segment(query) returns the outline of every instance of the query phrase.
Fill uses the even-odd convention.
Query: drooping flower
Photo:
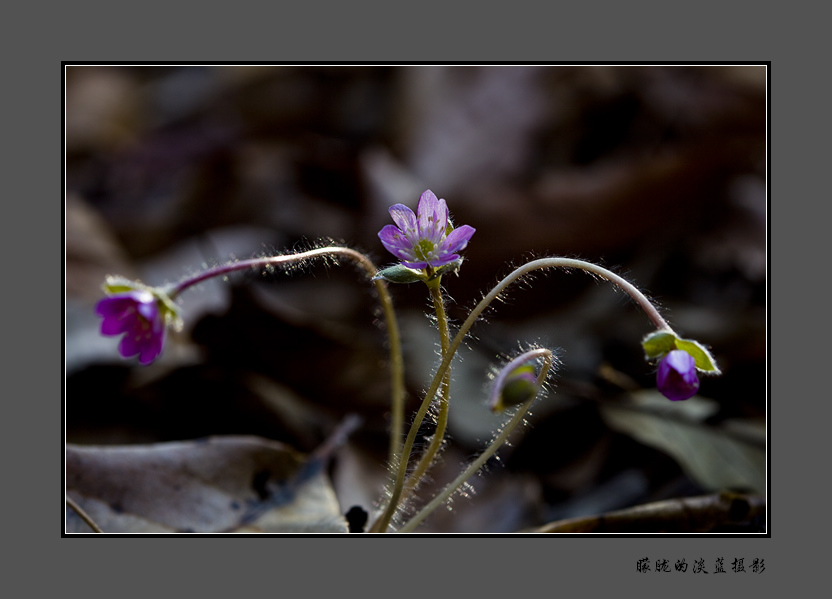
[[[418,270],[441,267],[461,259],[458,253],[465,248],[475,231],[473,227],[466,225],[455,228],[450,224],[448,209],[444,199],[439,199],[431,190],[426,190],[420,197],[416,214],[408,207],[402,204],[395,204],[388,210],[396,225],[387,225],[382,228],[378,235],[385,248],[402,261],[403,266]]]
[[[688,399],[698,391],[699,383],[694,358],[685,351],[676,349],[669,352],[660,361],[657,373],[657,387],[664,396],[673,401],[678,401]]]
[[[103,319],[101,326],[101,333],[110,336],[125,334],[119,345],[119,352],[123,357],[128,358],[138,354],[140,363],[144,365],[152,363],[161,353],[165,335],[165,319],[156,296],[149,291],[142,289],[133,289],[106,297],[99,301],[95,310]]]

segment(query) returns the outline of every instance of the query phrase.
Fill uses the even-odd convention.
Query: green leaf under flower
[[[676,341],[678,338],[671,332],[664,330],[660,330],[650,334],[641,342],[645,352],[646,359],[653,360],[662,357],[674,349],[676,349]]]
[[[102,288],[108,295],[113,295],[141,289],[151,291],[148,287],[138,282],[119,276],[108,275]]]
[[[435,269],[433,273],[429,278],[429,280],[433,280],[445,274],[457,273],[460,268],[464,258],[460,258],[454,261],[442,266]]]
[[[701,371],[712,374],[720,374],[720,371],[709,351],[701,344],[693,340],[681,339],[677,339],[676,344],[677,349],[685,351],[694,358],[696,368]]]
[[[401,264],[395,264],[395,265],[379,270],[376,275],[372,277],[372,280],[378,280],[382,279],[388,282],[395,283],[411,283],[419,281],[426,281],[427,278],[423,271],[413,269],[406,267]]]
[[[672,331],[660,330],[647,335],[642,342],[646,359],[653,360],[661,358],[676,349],[685,351],[694,358],[696,369],[709,374],[721,374],[711,353],[701,344],[694,340],[678,338]]]

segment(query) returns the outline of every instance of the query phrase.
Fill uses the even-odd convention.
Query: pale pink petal
[[[419,230],[419,237],[430,241],[436,245],[441,239],[447,224],[448,213],[447,206],[444,200],[439,200],[432,191],[427,190],[421,195],[417,210],[417,214]]]
[[[456,252],[460,251],[466,247],[468,242],[476,231],[474,228],[468,225],[462,225],[451,232],[444,241],[442,245],[443,249],[449,252]]]
[[[396,257],[402,260],[407,260],[413,258],[412,245],[404,236],[398,228],[392,225],[387,225],[377,234],[385,248]]]
[[[460,258],[459,254],[449,254],[445,253],[431,260],[431,265],[436,268],[440,267],[455,261]]]
[[[410,208],[402,204],[395,204],[389,208],[389,212],[393,220],[404,235],[413,242],[418,233],[418,228],[416,216]]]
[[[408,250],[412,248],[412,245],[399,228],[392,225],[385,225],[378,234],[379,238],[386,247],[393,247],[404,250]]]
[[[404,259],[402,261],[403,265],[409,268],[417,270],[421,270],[427,268],[428,264],[427,262],[419,261],[412,262]]]

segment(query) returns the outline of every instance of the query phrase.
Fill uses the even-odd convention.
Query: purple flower
[[[150,291],[138,289],[112,295],[99,301],[96,307],[96,313],[103,317],[101,328],[101,334],[113,336],[125,333],[118,350],[125,359],[138,354],[140,364],[147,365],[154,361],[162,351],[165,333],[165,323],[156,298]]]
[[[420,197],[416,214],[408,207],[402,204],[395,204],[388,210],[396,225],[385,225],[378,235],[385,248],[401,260],[404,266],[418,270],[429,268],[437,268],[459,260],[458,252],[465,248],[475,231],[471,226],[465,225],[455,228],[450,225],[447,205],[444,199],[438,199],[432,191],[427,190]]]
[[[678,401],[688,399],[696,393],[699,387],[699,380],[696,372],[695,361],[691,355],[682,350],[672,350],[661,361],[658,367],[657,378],[657,387],[665,397],[673,401]]]

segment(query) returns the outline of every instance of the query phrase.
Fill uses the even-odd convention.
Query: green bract
[[[685,351],[694,358],[696,368],[701,371],[713,374],[721,374],[713,358],[706,348],[697,342],[693,340],[678,339],[676,342],[676,347],[681,350]]]
[[[677,337],[672,333],[668,331],[657,331],[650,334],[642,341],[642,345],[645,351],[646,359],[651,360],[659,358],[675,349],[675,344]]]
[[[429,280],[433,280],[445,274],[457,273],[460,268],[463,261],[463,257],[435,269],[433,273],[429,278]]]
[[[701,344],[693,340],[679,338],[672,331],[660,330],[647,335],[642,342],[646,359],[653,360],[661,358],[676,349],[685,351],[694,358],[696,369],[709,374],[720,374],[720,371],[709,351]]]
[[[411,283],[419,281],[426,281],[427,278],[423,271],[411,269],[400,264],[395,265],[379,270],[376,275],[372,277],[372,281],[381,279],[393,283]]]

